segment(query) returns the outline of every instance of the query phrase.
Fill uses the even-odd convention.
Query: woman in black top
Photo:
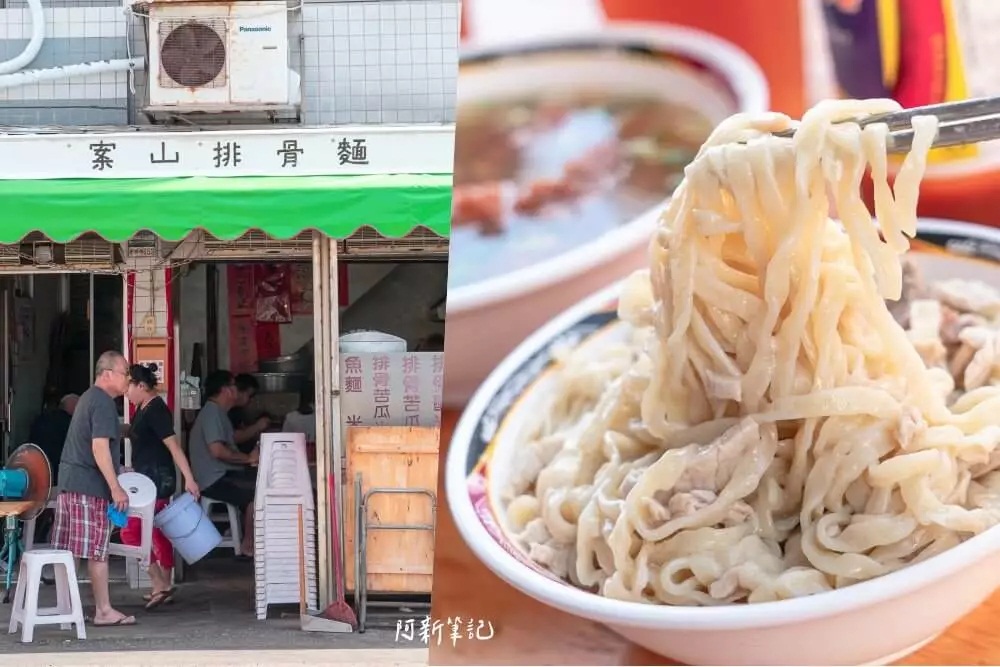
[[[168,505],[177,487],[177,468],[181,471],[185,484],[184,489],[197,499],[201,496],[188,461],[175,434],[173,415],[156,390],[155,366],[131,365],[127,399],[137,408],[128,430],[132,452],[132,469],[150,478],[157,488],[156,514]],[[171,586],[173,559],[173,547],[160,530],[154,528],[148,572],[153,589],[147,599],[146,609],[152,609],[172,600],[174,592]],[[141,522],[133,517],[121,532],[122,543],[137,546],[141,543]]]

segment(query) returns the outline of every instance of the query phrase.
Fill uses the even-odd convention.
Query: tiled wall
[[[126,74],[121,73],[42,83],[0,90],[0,125],[58,125],[127,124],[127,96],[128,90]],[[38,55],[27,69],[46,68],[61,65],[128,57],[127,26],[120,5],[99,7],[77,5],[75,0],[72,7],[53,7],[48,0],[43,0],[46,26],[46,38]],[[21,0],[15,0],[15,4],[8,4],[8,9],[0,10],[0,61],[8,60],[22,52],[31,34],[30,13]],[[95,0],[85,0],[80,4],[91,3]]]
[[[330,122],[393,123],[453,121],[457,70],[459,5],[457,1],[432,0],[425,2],[345,2],[306,5],[303,10],[304,52],[303,88],[307,122]]]
[[[135,336],[148,336],[163,337],[168,335],[168,306],[166,289],[165,274],[158,260],[143,258],[130,258],[128,262],[128,270],[135,273],[135,282],[133,306],[133,330]],[[143,324],[148,315],[155,323],[152,333],[143,332]]]
[[[306,2],[290,15],[290,66],[302,74],[303,122],[309,124],[453,122],[458,53],[459,0],[352,0],[336,2]],[[146,54],[140,19],[123,15],[120,3],[109,0],[44,0],[47,38],[30,69]],[[0,125],[120,125],[129,122],[129,86],[126,74],[111,74],[0,90]],[[23,50],[31,33],[30,14],[24,0],[9,0],[0,12],[0,61],[11,58]],[[141,75],[135,83],[137,109],[145,101]],[[135,122],[142,122],[142,114],[135,114]]]

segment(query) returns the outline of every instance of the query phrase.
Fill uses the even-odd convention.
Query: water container
[[[384,353],[407,352],[407,344],[405,339],[387,333],[376,331],[358,331],[341,336],[339,340],[339,349],[341,353]]]
[[[154,524],[166,537],[189,565],[196,563],[218,546],[222,542],[222,537],[201,506],[190,493],[184,493],[176,498],[166,507],[154,516]]]

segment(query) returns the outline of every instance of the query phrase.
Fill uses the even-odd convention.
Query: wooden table
[[[445,624],[449,617],[459,617],[464,620],[490,621],[495,629],[494,638],[484,641],[460,639],[453,646],[445,631],[440,645],[431,639],[429,665],[546,665],[651,665],[676,664],[634,645],[602,626],[553,609],[519,592],[502,581],[475,557],[462,540],[448,512],[443,488],[439,488],[441,510],[438,516],[434,572],[432,618]],[[1000,665],[1000,592],[978,609],[948,630],[944,636],[897,664],[910,665]],[[448,444],[458,415],[446,412],[442,425],[440,468],[442,480]]]
[[[11,516],[19,515],[31,509],[39,504],[37,501],[0,501],[0,518]]]

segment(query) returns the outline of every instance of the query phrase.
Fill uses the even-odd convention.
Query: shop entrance
[[[54,410],[58,410],[62,398],[84,392],[91,385],[96,358],[105,350],[121,350],[123,345],[124,280],[115,274],[45,272],[30,274],[0,275],[0,361],[0,417],[4,460],[17,445],[31,440],[32,430]]]

